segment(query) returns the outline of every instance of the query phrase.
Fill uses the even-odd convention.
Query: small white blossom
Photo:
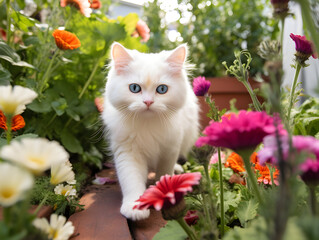
[[[7,86],[0,86],[0,110],[2,110],[6,116],[14,116],[22,113],[26,107],[25,106],[25,105],[30,103],[37,97],[37,93],[32,90],[31,89],[20,86],[15,86],[12,88],[11,84]]]
[[[38,174],[50,168],[52,164],[65,162],[69,156],[65,150],[58,142],[52,141],[42,138],[25,138],[20,141],[12,141],[10,145],[4,146],[0,151],[0,157],[5,159],[16,163],[28,169],[34,173]]]
[[[50,224],[46,218],[36,219],[33,221],[33,225],[37,228],[43,232],[47,234],[48,238],[52,240],[68,240],[73,233],[74,231],[74,227],[72,223],[70,221],[66,222],[66,218],[63,216],[59,216],[53,213],[50,217]]]
[[[76,190],[73,186],[69,185],[65,185],[65,186],[62,184],[60,184],[56,186],[54,190],[55,194],[60,195],[62,195],[66,197],[69,196],[76,196]]]
[[[34,181],[32,176],[29,172],[8,163],[0,163],[0,205],[5,207],[10,206],[21,200],[25,197],[25,192],[31,189]]]

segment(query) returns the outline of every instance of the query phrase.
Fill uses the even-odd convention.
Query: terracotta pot
[[[216,106],[221,110],[225,108],[229,110],[230,106],[229,101],[235,98],[237,100],[235,104],[237,109],[247,109],[252,102],[251,98],[244,85],[235,78],[226,76],[224,77],[205,78],[211,82],[211,84],[209,91],[210,95],[215,102]],[[210,119],[206,116],[209,111],[209,107],[205,101],[204,97],[198,97],[201,108],[201,126],[203,130],[209,123]],[[253,89],[260,87],[260,83],[250,79],[249,81]],[[263,99],[258,99],[261,101]]]

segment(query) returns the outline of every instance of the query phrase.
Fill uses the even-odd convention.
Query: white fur
[[[157,54],[146,54],[133,50],[128,50],[119,44],[114,42],[111,49],[112,60],[105,91],[105,101],[103,118],[108,130],[107,136],[110,143],[110,147],[113,154],[118,177],[121,186],[123,197],[121,212],[124,216],[133,220],[143,219],[149,217],[149,210],[132,210],[136,200],[143,194],[149,170],[155,171],[157,180],[163,174],[173,174],[175,164],[180,155],[186,156],[197,138],[199,129],[198,116],[199,109],[196,97],[187,78],[185,63],[187,47],[183,45],[172,51],[164,51]],[[133,93],[128,89],[131,82],[141,85],[142,91],[138,93]],[[167,94],[160,94],[156,92],[156,87],[162,83],[168,86]],[[143,101],[153,101],[149,109]]]

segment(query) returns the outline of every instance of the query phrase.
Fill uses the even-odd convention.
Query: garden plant
[[[204,98],[210,109],[207,115],[212,121],[201,133],[187,162],[183,165],[184,173],[172,176],[166,175],[148,188],[133,208],[142,209],[153,208],[161,213],[167,224],[152,239],[185,239],[279,239],[319,239],[318,195],[319,173],[319,99],[310,96],[301,104],[300,97],[303,93],[297,80],[301,69],[307,67],[308,58],[316,58],[319,47],[318,14],[313,10],[319,8],[319,4],[316,0],[224,1],[185,1],[179,2],[194,14],[190,24],[179,24],[177,29],[190,48],[190,59],[196,63],[195,74],[218,75],[224,73],[235,76],[245,87],[253,102],[249,109],[237,110],[234,105],[229,111],[216,107],[214,96],[208,95],[208,90],[215,85],[201,76],[194,78],[192,82],[195,95]],[[67,218],[84,207],[79,203],[81,189],[101,166],[106,158],[106,145],[99,116],[103,108],[103,89],[105,82],[110,45],[116,40],[129,49],[136,49],[142,52],[170,49],[176,45],[165,37],[167,28],[161,25],[160,15],[151,19],[153,13],[162,14],[156,0],[145,6],[145,24],[136,13],[110,20],[105,14],[110,2],[78,0],[58,1],[37,0],[33,2],[18,0],[0,1],[0,203],[3,217],[0,221],[0,239],[12,240],[29,239],[69,239],[74,232],[74,226]],[[296,73],[291,88],[287,90],[283,85],[282,50],[285,19],[294,14],[288,8],[291,2],[300,6],[304,23],[305,36],[290,33],[291,44],[295,46],[296,52],[291,64]],[[262,70],[269,80],[262,83],[258,92],[252,90],[247,78]],[[54,212],[49,219],[37,219],[36,214],[43,205],[51,205]],[[273,17],[268,19],[262,15],[266,2],[273,9]],[[38,206],[34,213],[30,213],[29,208],[33,204]],[[242,4],[251,10],[242,9]]]

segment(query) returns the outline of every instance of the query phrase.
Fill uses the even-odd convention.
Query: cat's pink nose
[[[151,101],[147,100],[148,101],[143,101],[149,109],[150,105],[154,103],[155,102]]]

